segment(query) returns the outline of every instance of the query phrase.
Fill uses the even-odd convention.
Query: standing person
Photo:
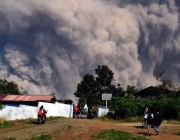
[[[144,119],[145,117],[146,119],[145,115],[146,116],[148,112],[148,108],[147,105],[144,111]]]
[[[143,116],[144,116],[142,124],[142,126],[146,127],[147,123],[147,119],[148,111],[148,107],[146,105],[144,112]]]
[[[84,105],[81,109],[81,114],[82,116],[81,117],[86,119],[88,111],[87,105]]]
[[[148,133],[148,136],[152,135],[150,134],[150,130],[154,122],[154,118],[152,113],[148,113],[147,118],[147,125],[146,125]]]
[[[73,109],[73,112],[74,118],[77,118],[79,110],[78,106],[76,104]]]
[[[154,129],[156,133],[157,136],[159,133],[159,126],[160,126],[162,122],[162,118],[159,112],[157,111],[155,115],[154,116]]]

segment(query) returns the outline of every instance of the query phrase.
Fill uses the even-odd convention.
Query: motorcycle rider
[[[41,117],[43,121],[44,120],[45,122],[46,118],[46,114],[48,112],[44,109],[43,105],[39,108],[38,113],[38,118]]]
[[[43,115],[45,121],[46,119],[46,115],[47,111],[43,108]]]

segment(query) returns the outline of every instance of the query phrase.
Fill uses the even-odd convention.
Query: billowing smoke
[[[149,1],[139,0],[71,0],[53,0],[49,1],[41,0],[18,0],[14,1],[10,0],[1,0],[0,7],[0,55],[0,78],[6,78],[11,81],[15,81],[19,86],[21,91],[26,94],[39,94],[46,95],[54,92],[59,99],[75,99],[73,94],[76,90],[77,84],[81,81],[83,76],[88,73],[93,74],[98,65],[107,65],[114,73],[115,83],[120,83],[124,88],[128,85],[134,85],[141,88],[157,84],[156,75],[159,71],[165,70],[165,74],[166,78],[171,80],[176,83],[180,83],[179,79],[180,75],[179,71],[180,67],[179,59],[180,53],[179,7],[180,2],[173,0],[153,0]]]

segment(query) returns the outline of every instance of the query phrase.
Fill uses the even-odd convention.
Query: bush
[[[144,113],[145,106],[148,106],[150,112],[155,113],[155,111],[159,111],[164,119],[167,119],[180,120],[180,98],[164,98],[159,100],[155,99],[154,100],[144,99],[131,99],[123,98],[115,97],[117,98],[112,98],[112,105],[114,109],[116,118],[121,118],[121,119],[130,117],[143,116],[143,111]]]

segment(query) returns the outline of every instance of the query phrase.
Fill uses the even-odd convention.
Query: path
[[[47,122],[45,124],[41,125],[31,124],[19,126],[16,126],[9,128],[0,129],[0,140],[4,140],[4,138],[13,137],[11,138],[16,138],[19,140],[24,140],[33,136],[42,133],[49,133],[53,136],[53,140],[93,140],[92,136],[97,133],[101,130],[109,129],[120,130],[137,134],[143,135],[147,137],[147,130],[143,128],[140,127],[141,123],[120,123],[106,122],[96,119],[91,120],[85,119],[71,119],[67,118],[65,119]],[[152,135],[149,137],[153,140],[180,140],[180,135],[175,135],[173,134],[175,131],[180,132],[180,125],[170,124],[162,124],[160,127],[160,133],[159,135],[155,135],[155,133],[153,129],[152,130]]]

